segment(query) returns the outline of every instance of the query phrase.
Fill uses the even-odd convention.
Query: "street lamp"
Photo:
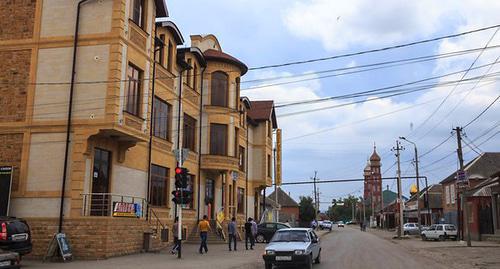
[[[418,154],[417,147],[416,143],[413,142],[409,140],[404,137],[398,137],[402,140],[404,140],[409,143],[413,144],[414,148],[416,173],[417,194],[417,213],[418,217],[419,229],[420,229],[421,222],[420,207],[420,197],[419,176],[419,167]],[[428,191],[427,178],[425,178],[426,192],[424,202],[426,205],[427,214],[430,214],[427,201],[428,199]]]

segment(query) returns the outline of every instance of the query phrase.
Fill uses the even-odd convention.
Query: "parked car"
[[[424,241],[428,239],[438,240],[443,241],[450,238],[456,240],[457,238],[457,230],[454,224],[434,224],[429,227],[429,229],[421,232],[421,237]]]
[[[8,252],[1,250],[0,251],[0,269],[15,269],[20,268],[20,256],[18,253],[14,252]]]
[[[29,254],[32,250],[31,234],[29,226],[25,220],[13,217],[0,217],[0,250],[16,252],[22,255]]]
[[[353,220],[355,221],[348,221],[347,220],[346,225],[354,225],[358,224],[357,221]]]
[[[343,221],[339,221],[335,224],[337,224],[337,227],[341,227],[344,228],[344,222]]]
[[[403,226],[404,235],[419,235],[420,231],[419,226],[417,223],[405,223]]]
[[[285,223],[265,222],[267,223],[262,223],[258,225],[258,229],[257,234],[255,240],[259,243],[269,242],[277,230],[289,228],[291,227],[287,224]]]
[[[325,222],[324,220],[320,226],[320,229],[323,229],[321,230],[325,229],[332,230],[333,223],[331,221],[327,220],[325,220]]]
[[[289,229],[284,229],[277,231],[266,248],[263,257],[266,269],[272,269],[273,265],[305,265],[302,268],[312,269],[313,263],[320,263],[321,255],[321,251],[320,240],[313,230],[309,228],[291,228]]]

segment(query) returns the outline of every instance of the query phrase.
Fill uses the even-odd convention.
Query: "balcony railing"
[[[125,195],[120,194],[106,193],[87,193],[83,194],[82,193],[83,201],[82,216],[113,216],[113,211],[114,207],[117,202],[130,203],[135,205],[136,217],[141,218],[145,218],[145,213],[148,208],[147,202],[144,198]]]

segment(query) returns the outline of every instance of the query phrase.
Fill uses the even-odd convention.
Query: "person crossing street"
[[[232,217],[231,221],[228,225],[228,229],[229,241],[228,240],[229,251],[232,251],[231,244],[233,241],[234,243],[234,251],[237,251],[237,243],[236,239],[237,233],[237,226],[235,217]]]
[[[171,254],[176,254],[178,250],[180,241],[178,235],[178,217],[175,217],[175,220],[173,225],[172,228],[174,240],[174,245],[171,251]]]
[[[207,219],[208,219],[207,215],[204,215],[202,220],[199,222],[198,227],[200,234],[201,244],[200,242],[199,253],[202,254],[203,254],[203,249],[207,254],[208,250],[207,242],[208,232],[211,230],[210,225]]]

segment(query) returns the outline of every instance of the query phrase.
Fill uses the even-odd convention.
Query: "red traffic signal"
[[[192,192],[187,190],[185,191],[175,190],[177,191],[172,191],[172,197],[173,195],[172,201],[176,204],[187,204],[191,202],[192,200]]]
[[[181,174],[182,172],[182,168],[180,167],[176,167],[175,170],[175,174]]]

